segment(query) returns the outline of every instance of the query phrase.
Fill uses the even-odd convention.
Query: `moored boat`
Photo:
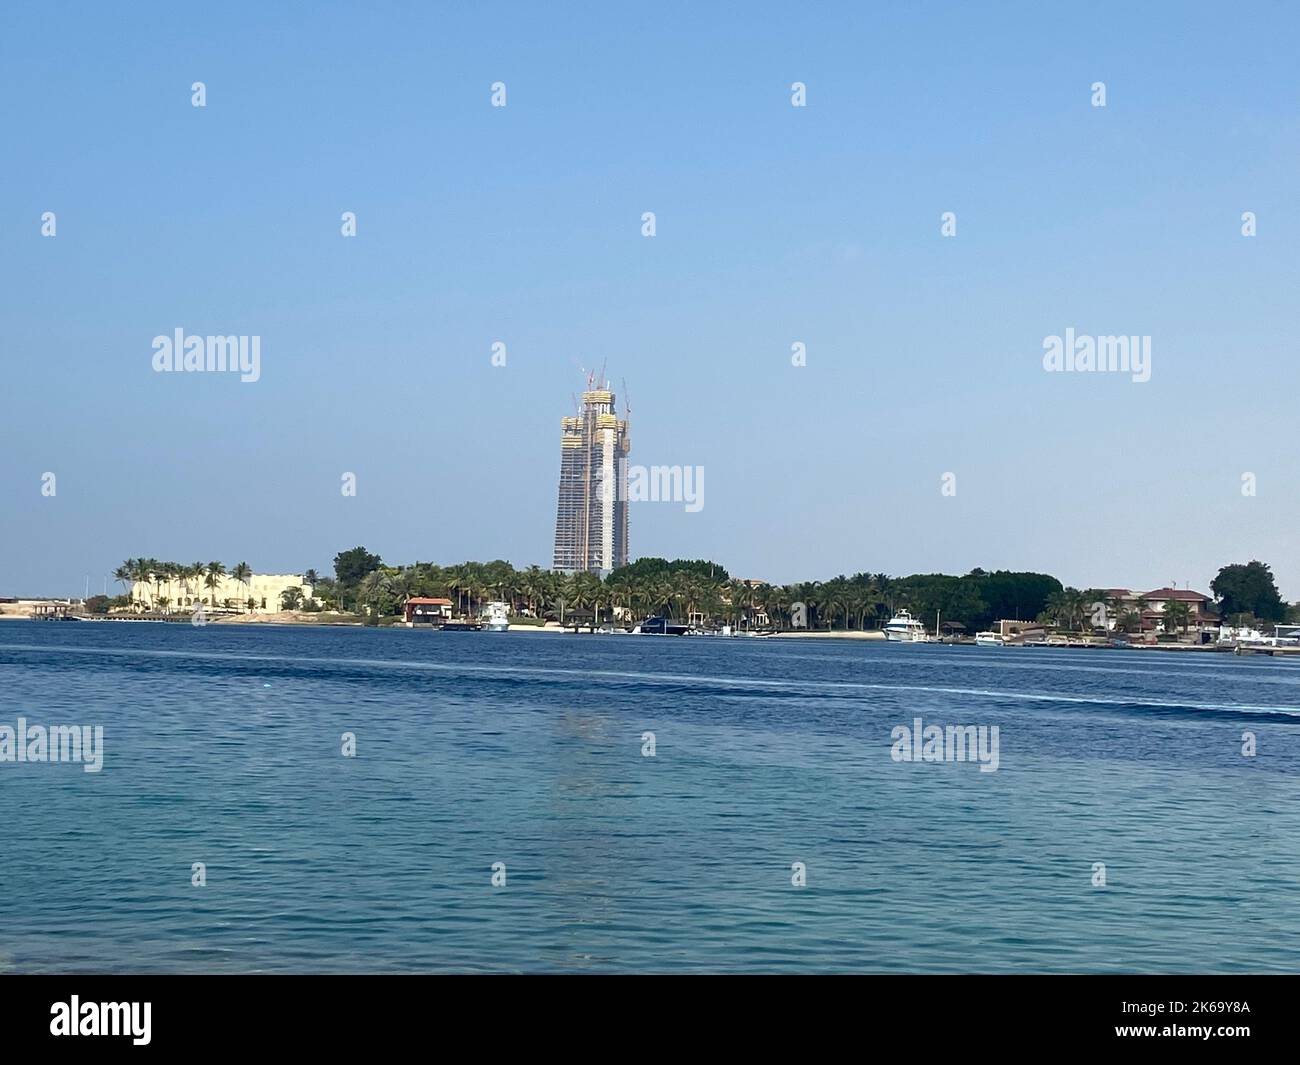
[[[886,640],[891,642],[920,643],[928,642],[929,638],[922,623],[914,618],[906,609],[900,611],[889,621],[884,630]]]
[[[670,635],[679,636],[685,634],[688,630],[688,625],[670,622],[666,618],[659,616],[652,616],[646,618],[632,630],[636,634],[659,635]]]
[[[507,632],[509,627],[508,606],[504,601],[493,601],[488,603],[483,619],[485,629],[492,632]]]

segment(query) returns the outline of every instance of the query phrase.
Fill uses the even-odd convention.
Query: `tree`
[[[1066,587],[1062,591],[1053,593],[1049,596],[1041,618],[1069,631],[1074,631],[1081,628],[1085,619],[1090,620],[1093,598],[1072,587]]]
[[[1176,627],[1181,627],[1182,631],[1186,633],[1191,616],[1191,609],[1186,601],[1172,600],[1165,604],[1162,615],[1163,626],[1167,632],[1173,632]]]
[[[127,559],[118,567],[114,570],[113,577],[115,581],[121,583],[125,594],[129,601],[130,593],[130,588],[126,585],[133,580],[134,566],[134,559]]]
[[[216,606],[215,590],[218,588],[225,573],[225,565],[220,562],[213,561],[207,564],[204,585],[213,593],[210,597],[210,605]]]
[[[1141,614],[1135,610],[1121,610],[1117,618],[1116,624],[1119,629],[1126,633],[1132,633],[1140,630],[1142,621]]]
[[[358,584],[356,592],[359,602],[367,607],[367,613],[376,617],[395,613],[397,608],[397,594],[395,590],[394,571],[387,569],[380,569],[367,574]]]
[[[1216,599],[1222,617],[1248,612],[1265,621],[1278,622],[1285,618],[1286,606],[1279,593],[1269,566],[1255,559],[1246,564],[1233,564],[1223,567],[1211,583],[1210,588]]]
[[[312,588],[313,598],[320,603],[324,609],[336,609],[338,605],[338,590],[335,578],[321,577]]]
[[[133,563],[132,590],[133,599],[143,605],[147,605],[146,594],[150,576],[150,572],[148,560],[141,558],[136,558]]]
[[[201,590],[202,586],[202,580],[206,570],[205,564],[197,561],[192,563],[189,567],[190,578],[194,581],[196,588]],[[200,602],[202,601],[200,596]]]
[[[235,566],[231,572],[232,578],[238,583],[247,586],[252,574],[251,569],[247,563],[242,561]]]
[[[363,579],[378,570],[383,564],[380,556],[367,552],[363,547],[359,546],[334,556],[334,565],[340,598],[340,609],[342,609],[344,596],[354,591]]]
[[[290,586],[281,591],[281,608],[284,610],[296,610],[302,604],[302,597],[301,588],[294,586]]]

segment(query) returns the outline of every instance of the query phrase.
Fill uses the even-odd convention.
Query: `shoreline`
[[[276,613],[210,614],[201,625],[237,625],[291,627],[407,629],[434,629],[426,624],[410,627],[402,623],[371,626],[357,615],[323,611],[281,611]],[[1262,655],[1281,658],[1300,657],[1300,647],[1257,645],[1166,643],[1133,643],[1123,646],[1101,643],[1085,644],[1075,643],[1006,643],[1003,648],[1041,647],[1050,649],[1162,651],[1166,652],[1235,653],[1244,656]],[[684,637],[688,639],[721,638],[800,640],[821,640],[886,643],[885,632],[880,629],[864,630],[790,630],[753,634],[744,629],[726,636],[716,632]],[[106,615],[78,616],[66,620],[76,622],[113,622],[133,624],[191,624],[192,616],[186,613],[158,616],[119,613]],[[31,612],[33,606],[50,600],[21,600],[0,604],[0,621],[40,621]],[[576,631],[553,622],[543,625],[511,622],[505,631],[513,633],[557,633],[575,635],[601,635],[584,629]],[[971,642],[946,643],[929,639],[925,646],[978,646]]]

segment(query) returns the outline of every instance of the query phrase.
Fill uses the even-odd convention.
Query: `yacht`
[[[488,603],[484,616],[484,626],[488,631],[497,632],[507,632],[509,627],[508,606],[504,601],[494,601]]]
[[[975,644],[983,646],[995,646],[1000,647],[1004,645],[1005,641],[1001,635],[992,631],[976,632],[975,639]]]
[[[893,642],[905,642],[920,643],[927,642],[929,638],[921,622],[917,621],[907,610],[900,610],[889,622],[884,629],[886,640]]]
[[[663,635],[670,635],[679,636],[685,634],[688,630],[688,626],[684,624],[671,622],[661,616],[652,616],[645,619],[632,630],[634,634]]]

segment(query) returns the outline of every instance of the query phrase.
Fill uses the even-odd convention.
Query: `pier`
[[[31,616],[33,620],[44,621],[56,621],[77,620],[74,616],[76,612],[69,603],[38,603],[33,605]]]

